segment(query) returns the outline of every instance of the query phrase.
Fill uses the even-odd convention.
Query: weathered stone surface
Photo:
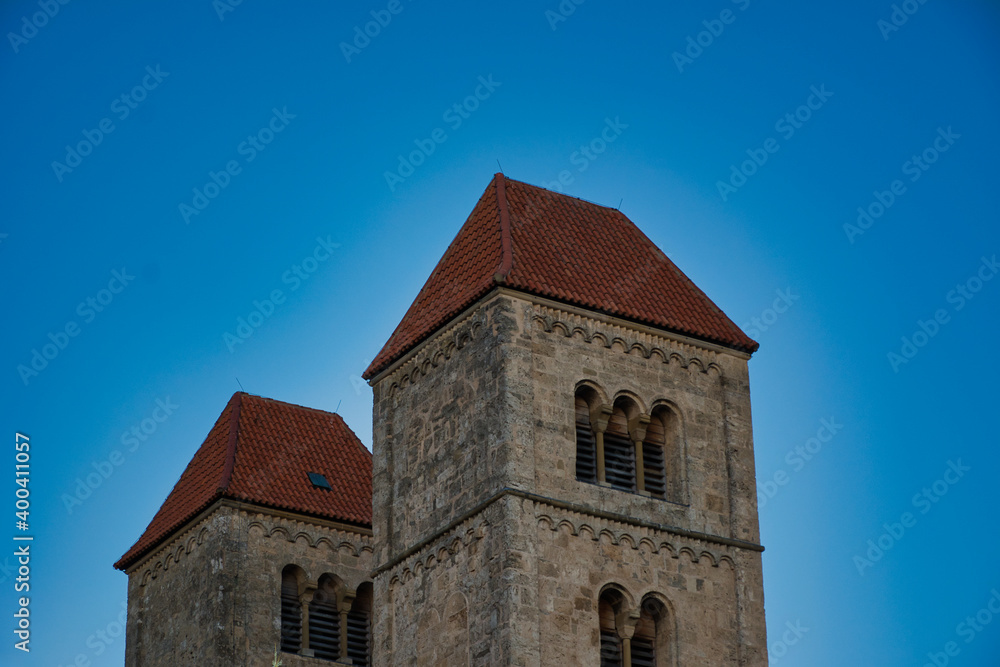
[[[635,604],[652,595],[669,609],[669,650],[658,655],[658,665],[766,665],[763,600],[746,355],[665,335],[646,328],[502,291],[487,299],[420,346],[409,358],[374,380],[374,512],[376,665],[449,664],[545,666],[599,665],[597,601],[603,587],[615,585]],[[674,503],[576,480],[574,392],[582,380],[598,388],[608,405],[619,395],[629,395],[647,414],[657,402],[668,403],[681,419],[680,495]],[[461,637],[467,632],[471,661],[441,662],[441,645],[427,631],[464,651]]]
[[[315,587],[323,573],[335,574],[353,591],[371,578],[371,538],[367,531],[288,515],[277,516],[261,508],[237,507],[223,503],[128,571],[129,578],[126,665],[140,667],[174,667],[181,664],[228,665],[271,665],[274,650],[280,643],[280,603],[281,575],[285,565],[296,565],[304,571],[307,586]],[[284,667],[330,664],[322,660],[282,653]]]

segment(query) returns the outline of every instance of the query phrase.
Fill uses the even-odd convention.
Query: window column
[[[604,435],[608,425],[608,422],[613,412],[612,406],[603,404],[594,407],[591,413],[591,425],[595,435],[595,442],[597,473],[597,484],[606,484],[605,450],[604,443]]]
[[[635,453],[636,487],[639,494],[647,496],[652,495],[645,489],[645,470],[643,445],[645,438],[647,428],[652,418],[648,415],[642,414],[638,414],[634,418],[629,420],[629,433],[634,445]]]
[[[340,635],[339,639],[340,655],[340,659],[342,660],[348,657],[348,618],[350,610],[355,598],[354,594],[346,591],[338,601],[337,606],[340,613]]]
[[[308,589],[300,595],[300,605],[302,617],[302,626],[301,649],[298,653],[301,655],[310,657],[314,655],[314,651],[310,648],[309,637],[309,610],[316,589]]]
[[[630,667],[632,666],[632,660],[631,641],[640,618],[640,612],[636,609],[628,609],[620,612],[616,617],[616,625],[618,633],[622,641],[623,665]]]

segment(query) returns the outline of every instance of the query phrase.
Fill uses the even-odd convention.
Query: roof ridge
[[[509,208],[506,196],[506,180],[504,175],[501,171],[495,175],[495,180],[497,199],[497,205],[500,216],[501,248],[501,263],[494,275],[495,282],[504,283],[513,266],[513,255]]]
[[[235,460],[239,429],[243,394],[242,392],[235,392],[230,402],[235,402],[230,418],[230,431],[227,444],[226,459],[217,491],[219,493],[223,493],[227,490],[230,483],[235,466]]]
[[[538,190],[547,193],[564,197],[612,211],[620,211],[619,207],[614,207],[581,197],[556,190],[549,189],[538,185],[515,179],[506,179],[506,180]]]
[[[344,421],[341,415],[336,412],[290,402],[247,392],[237,392],[248,398],[255,399],[290,407],[320,413],[337,417],[342,421]]]

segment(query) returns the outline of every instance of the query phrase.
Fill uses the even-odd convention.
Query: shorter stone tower
[[[279,649],[284,667],[330,664],[329,660],[349,661],[356,665],[370,665],[370,628],[372,611],[371,556],[371,455],[338,415],[237,392],[230,401],[144,534],[114,566],[129,574],[125,667],[176,667],[181,664],[220,667],[271,665],[275,649]]]

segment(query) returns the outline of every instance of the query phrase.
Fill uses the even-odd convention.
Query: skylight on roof
[[[311,482],[314,487],[323,488],[323,489],[332,490],[332,488],[330,484],[325,477],[325,476],[319,473],[309,472],[308,476]]]

